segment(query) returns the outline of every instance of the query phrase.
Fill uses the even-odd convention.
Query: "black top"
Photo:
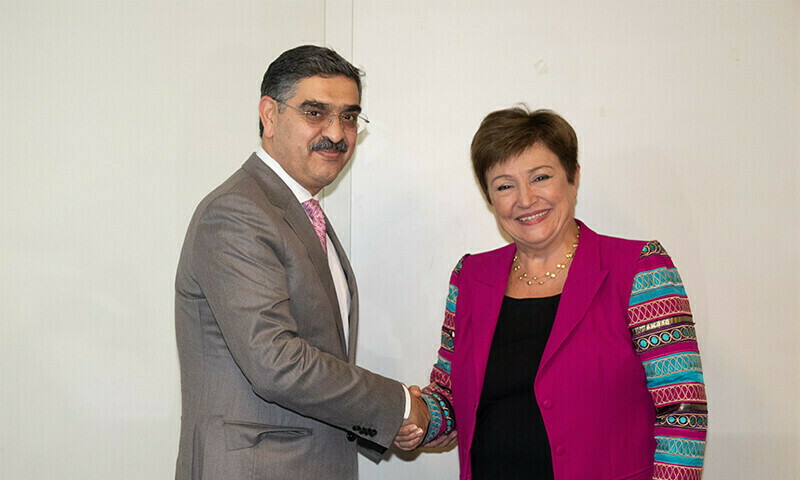
[[[535,480],[553,480],[553,472],[549,441],[534,392],[534,380],[556,316],[560,295],[552,297],[517,299],[506,296],[503,301],[488,360],[483,388],[477,414],[475,432],[471,450],[473,480],[512,480],[516,479]]]

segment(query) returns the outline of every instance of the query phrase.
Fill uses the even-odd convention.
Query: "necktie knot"
[[[312,198],[302,203],[302,205],[312,223],[314,229],[325,253],[327,256],[326,233],[326,226],[324,214],[318,201]]]

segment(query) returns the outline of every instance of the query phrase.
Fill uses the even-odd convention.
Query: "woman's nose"
[[[531,205],[536,202],[537,197],[533,188],[527,185],[525,185],[520,188],[520,192],[518,202],[521,206],[526,207]]]

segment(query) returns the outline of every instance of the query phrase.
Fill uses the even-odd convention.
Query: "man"
[[[361,109],[360,71],[330,49],[305,45],[285,52],[270,65],[263,79],[259,106],[262,146],[242,167],[200,203],[189,225],[176,277],[176,330],[182,381],[182,425],[176,479],[357,479],[357,450],[377,462],[402,425],[417,424],[420,436],[428,426],[428,412],[423,401],[398,382],[355,366],[358,319],[358,294],[352,268],[333,229],[314,197],[337,177],[353,154]]]

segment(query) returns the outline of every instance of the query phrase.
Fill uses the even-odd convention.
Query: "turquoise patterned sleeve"
[[[638,262],[628,309],[628,320],[634,347],[642,362],[656,411],[655,435],[656,447],[654,458],[654,480],[700,480],[702,472],[708,416],[702,367],[692,314],[680,275],[666,252],[657,241],[648,243],[643,249]]]
[[[423,398],[427,403],[431,419],[423,444],[427,443],[442,435],[448,434],[456,429],[456,421],[452,405],[452,395],[450,378],[452,357],[455,347],[455,315],[458,296],[458,280],[465,255],[458,263],[452,272],[445,305],[444,320],[441,332],[441,343],[436,364],[433,367],[430,377],[431,385],[423,389]]]

